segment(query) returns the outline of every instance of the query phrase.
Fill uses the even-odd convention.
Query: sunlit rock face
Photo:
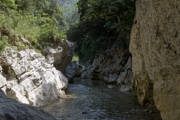
[[[67,87],[67,78],[51,64],[49,64],[43,55],[34,51],[33,49],[28,49],[20,51],[17,51],[12,48],[7,47],[3,53],[1,55],[0,63],[1,67],[0,80],[0,85],[1,89],[8,95],[6,96],[16,99],[21,102],[26,104],[30,104],[36,106],[42,106],[47,104],[59,98],[60,96],[65,94],[64,91]]]
[[[149,101],[150,103],[154,101],[155,105],[161,113],[162,119],[165,120],[180,120],[180,0],[137,0],[136,5],[136,16],[134,25],[132,31],[131,37],[130,50],[132,54],[133,67],[134,77],[134,83],[133,81],[134,90],[139,100],[140,104],[147,104]]]
[[[0,90],[0,120],[56,120],[56,119],[47,113],[46,113],[38,108],[27,105],[20,103],[15,100],[9,98],[4,94],[2,90]]]

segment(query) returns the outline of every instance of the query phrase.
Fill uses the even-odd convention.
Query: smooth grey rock
[[[9,98],[4,94],[2,90],[0,90],[0,120],[56,120],[55,118],[47,113],[46,113],[38,108],[27,105],[20,103],[15,100]]]

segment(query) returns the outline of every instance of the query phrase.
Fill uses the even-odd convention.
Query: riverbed
[[[118,87],[111,85],[107,85],[103,82],[85,79],[81,80],[80,79],[76,79],[74,83],[69,85],[66,96],[58,100],[53,103],[43,107],[42,109],[43,109],[53,115],[59,120],[159,120],[159,116],[151,111],[150,111],[139,106],[137,102],[135,97],[130,93],[122,93]]]

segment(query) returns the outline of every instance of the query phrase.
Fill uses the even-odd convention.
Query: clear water
[[[88,80],[83,79],[85,80],[78,80],[77,79],[75,83],[69,85],[69,88],[67,92],[67,96],[66,96],[55,102],[44,107],[42,108],[46,111],[53,115],[59,120],[159,120],[159,117],[157,117],[153,114],[142,108],[137,104],[136,100],[132,94],[128,93],[121,93],[118,87],[107,87],[104,83],[96,81]]]

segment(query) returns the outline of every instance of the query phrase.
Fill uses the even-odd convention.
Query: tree
[[[78,5],[79,12],[80,16],[80,23],[77,25],[72,27],[68,34],[68,39],[76,42],[77,46],[76,52],[80,55],[80,60],[86,61],[90,59],[93,60],[94,56],[99,52],[103,53],[107,48],[109,48],[115,43],[127,48],[129,43],[130,30],[133,22],[134,15],[135,9],[135,5],[134,0],[79,0]],[[80,35],[80,37],[79,37],[75,35]],[[77,37],[72,37],[72,36],[76,36]]]

